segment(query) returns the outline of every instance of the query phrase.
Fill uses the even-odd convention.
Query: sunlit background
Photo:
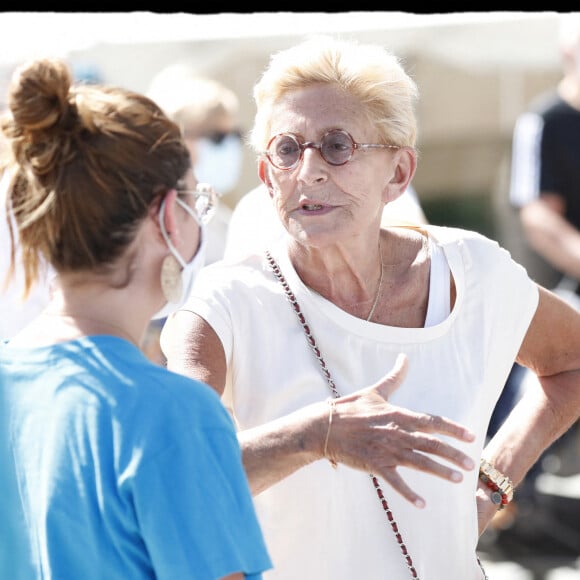
[[[205,14],[140,12],[6,12],[0,13],[0,105],[5,99],[5,86],[14,67],[25,59],[41,56],[65,57],[78,75],[146,92],[154,75],[170,64],[181,63],[194,67],[200,74],[212,76],[236,92],[240,99],[242,129],[250,129],[254,113],[252,88],[272,52],[289,46],[314,33],[330,33],[383,44],[398,55],[419,86],[421,98],[418,108],[420,161],[413,184],[430,222],[469,227],[501,241],[538,281],[552,287],[555,277],[553,271],[524,245],[519,223],[507,200],[511,154],[511,139],[515,120],[539,94],[554,87],[561,74],[558,41],[561,12],[460,12],[423,14],[400,12],[270,12]],[[237,186],[222,200],[232,209],[243,194],[258,184],[253,155],[246,149],[243,172]]]
[[[154,75],[169,64],[186,63],[224,83],[240,96],[243,129],[251,127],[254,110],[251,89],[272,52],[292,45],[310,33],[331,33],[381,43],[397,54],[420,87],[421,99],[418,109],[420,161],[414,184],[430,222],[471,227],[502,241],[520,261],[524,262],[539,281],[550,284],[549,275],[521,243],[520,228],[507,204],[511,136],[515,119],[539,93],[553,87],[560,75],[558,32],[560,14],[556,12],[480,12],[419,14],[400,12],[379,12],[307,13],[273,12],[204,14],[136,12],[117,13],[5,12],[0,14],[0,83],[5,84],[15,64],[36,56],[58,56],[66,58],[81,75],[97,75],[105,82],[145,92]],[[254,159],[248,149],[240,182],[223,201],[232,208],[243,194],[257,184]]]
[[[516,119],[540,93],[553,89],[561,76],[558,36],[561,12],[475,12],[427,14],[375,12],[311,13],[270,12],[205,14],[134,12],[120,13],[0,12],[0,107],[5,105],[6,84],[15,66],[32,57],[58,56],[67,60],[77,76],[146,92],[153,77],[168,65],[181,63],[192,66],[202,75],[213,77],[234,91],[240,99],[242,130],[250,129],[253,119],[252,87],[274,51],[287,48],[312,33],[328,33],[382,44],[399,56],[419,87],[419,166],[413,183],[429,222],[474,229],[500,241],[536,280],[551,288],[557,278],[549,266],[526,247],[517,216],[508,203],[512,132]],[[240,183],[223,200],[231,209],[258,181],[254,157],[247,148]],[[521,568],[512,568],[505,576],[488,569],[492,579],[527,580]],[[574,576],[551,575],[549,580],[577,577],[580,572],[571,571]]]
[[[554,277],[552,270],[525,246],[516,216],[507,203],[512,131],[516,119],[539,94],[554,87],[561,73],[558,45],[558,35],[561,12],[463,12],[423,14],[400,12],[271,12],[206,14],[138,12],[0,12],[0,105],[4,101],[6,84],[14,67],[25,59],[41,56],[65,57],[78,75],[146,92],[154,75],[170,64],[181,63],[194,67],[200,74],[212,76],[236,92],[240,99],[242,129],[250,129],[254,113],[252,88],[272,52],[289,46],[314,33],[330,33],[383,44],[398,55],[419,86],[421,98],[418,108],[420,161],[413,184],[431,223],[470,227],[501,241],[537,280],[551,287]],[[237,186],[222,201],[233,208],[241,196],[258,183],[253,155],[246,149],[243,172]]]

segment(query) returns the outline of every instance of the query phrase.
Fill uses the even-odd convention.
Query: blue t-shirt
[[[214,389],[151,363],[134,345],[113,336],[93,336],[45,347],[29,349],[0,345],[0,382],[9,417],[9,428],[24,515],[29,529],[34,563],[46,578],[126,580],[150,578],[212,580],[239,571],[256,580],[271,564],[256,517],[233,423]]]
[[[27,535],[26,520],[22,517],[22,513],[17,507],[20,502],[11,448],[9,443],[8,414],[6,407],[5,392],[0,383],[0,519],[0,578],[14,580],[29,580],[35,577]]]

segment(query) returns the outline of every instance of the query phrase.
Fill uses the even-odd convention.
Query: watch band
[[[482,458],[480,462],[479,477],[482,482],[491,490],[491,501],[495,504],[499,506],[498,509],[503,509],[513,499],[514,487],[512,481],[498,470],[490,463],[486,460]]]

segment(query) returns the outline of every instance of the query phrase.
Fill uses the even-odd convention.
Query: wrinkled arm
[[[450,436],[462,441],[474,442],[474,435],[462,426],[445,418],[414,412],[388,404],[388,398],[404,380],[407,369],[407,358],[401,355],[392,371],[376,384],[337,399],[328,440],[327,456],[336,461],[381,477],[406,498],[420,507],[425,503],[398,474],[397,467],[402,465],[429,473],[453,482],[462,481],[462,472],[446,463],[450,462],[464,470],[474,469],[474,463],[467,455],[440,439],[439,435]],[[239,432],[244,465],[253,495],[258,494],[304,466],[324,457],[324,447],[329,427],[329,405],[324,401],[310,405],[263,425]],[[161,344],[170,369],[204,381],[222,395],[225,387],[226,367],[225,354],[219,338],[206,321],[191,312],[181,311],[168,320],[162,332]]]
[[[528,389],[496,434],[483,451],[483,455],[500,471],[509,477],[517,487],[545,449],[570,428],[580,415],[580,314],[553,293],[540,287],[539,305],[518,354],[517,362],[531,369],[539,378],[539,387]],[[497,507],[489,502],[489,497],[480,484],[478,499],[481,533],[485,529]]]
[[[325,427],[327,419],[327,410],[324,402],[307,407],[289,415],[255,428],[239,432],[238,437],[241,445],[244,465],[252,492],[255,495],[288,476],[298,469],[320,458],[322,451],[320,442],[325,435]],[[161,347],[167,359],[167,365],[169,369],[202,381],[214,388],[222,396],[224,391],[226,376],[226,361],[222,343],[213,329],[203,318],[189,311],[179,311],[167,320],[162,332]]]

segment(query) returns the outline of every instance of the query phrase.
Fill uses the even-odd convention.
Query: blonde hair
[[[8,110],[0,125],[9,146],[8,172],[12,175],[6,199],[7,215],[12,214],[16,223],[23,259],[26,294],[37,278],[40,261],[50,263],[57,272],[105,268],[122,254],[133,240],[137,226],[146,216],[151,206],[184,176],[191,163],[189,154],[177,127],[154,102],[140,94],[120,88],[80,84],[72,87],[71,72],[62,61],[43,58],[23,65],[14,72],[8,96]],[[10,275],[14,269],[15,237],[9,220],[8,225],[12,242]]]
[[[254,87],[253,94],[257,110],[250,138],[251,145],[258,154],[264,151],[269,139],[273,105],[289,92],[306,88],[319,83],[333,85],[351,95],[360,102],[362,111],[371,123],[377,127],[383,141],[401,146],[415,147],[417,127],[414,108],[418,97],[417,86],[404,70],[398,59],[381,46],[338,39],[327,36],[316,36],[288,49],[272,55],[268,67]]]

